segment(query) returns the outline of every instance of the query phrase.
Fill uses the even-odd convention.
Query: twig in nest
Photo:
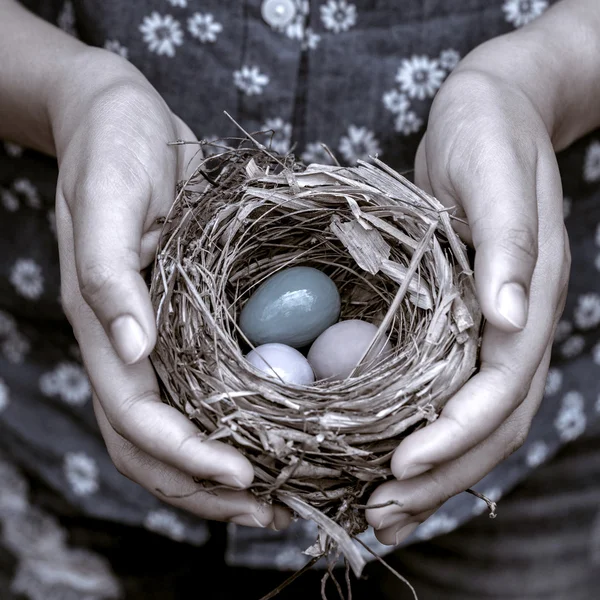
[[[318,556],[313,558],[303,567],[297,571],[289,577],[281,584],[275,589],[266,595],[259,600],[270,600],[276,596],[284,589],[288,586],[296,579],[307,571],[323,557]]]
[[[489,517],[493,519],[497,517],[497,503],[491,500],[484,495],[472,489],[467,489],[466,492],[484,501],[487,505],[490,512]]]
[[[354,536],[354,539],[360,543],[371,555],[387,569],[397,578],[401,581],[406,585],[407,585],[413,594],[415,600],[419,600],[416,591],[409,581],[399,573],[392,567],[382,558],[370,548],[361,540],[358,537]]]

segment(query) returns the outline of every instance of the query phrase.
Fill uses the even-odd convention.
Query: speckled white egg
[[[247,354],[246,358],[250,363],[270,377],[295,385],[311,385],[314,381],[314,373],[307,359],[296,349],[286,345],[278,343],[268,343],[258,347]]]
[[[376,335],[378,327],[365,321],[359,320],[344,320],[329,327],[315,340],[310,349],[307,358],[318,380],[322,379],[335,380],[342,380],[349,377]],[[390,353],[392,349],[390,342],[384,338],[376,344],[377,357]]]

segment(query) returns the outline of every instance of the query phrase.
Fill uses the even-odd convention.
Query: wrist
[[[597,100],[600,93],[600,8],[591,9],[585,0],[575,0],[571,2],[561,2],[531,24],[517,31],[492,39],[473,50],[460,64],[455,71],[468,70],[482,72],[500,80],[525,94],[542,119],[556,151],[562,150],[584,134],[600,126],[600,105]]]

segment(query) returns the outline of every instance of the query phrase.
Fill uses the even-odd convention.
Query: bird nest
[[[476,368],[481,320],[466,249],[453,230],[449,212],[436,200],[379,160],[350,167],[299,164],[291,155],[284,157],[245,144],[204,159],[192,177],[179,185],[177,197],[165,225],[152,275],[151,290],[159,337],[152,357],[165,401],[183,411],[207,438],[227,441],[252,462],[256,476],[250,490],[269,502],[284,503],[298,515],[316,522],[322,532],[312,554],[341,549],[357,573],[363,564],[347,541],[366,528],[365,504],[372,489],[391,477],[390,458],[403,436],[435,419],[447,400],[466,382]],[[361,319],[378,325],[378,335],[351,377],[341,381],[321,381],[309,386],[296,386],[271,378],[248,363],[243,356],[253,347],[237,325],[241,309],[260,284],[282,269],[298,265],[315,267],[331,277],[341,294],[341,319]],[[378,341],[388,338],[394,350],[382,358],[375,355]]]

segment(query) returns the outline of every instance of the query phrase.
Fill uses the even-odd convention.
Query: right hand
[[[194,141],[196,136],[170,109],[144,76],[127,61],[102,50],[88,48],[70,64],[53,86],[49,110],[59,167],[56,204],[63,306],[79,344],[93,390],[94,410],[109,453],[118,470],[166,502],[206,519],[236,522],[243,525],[281,528],[289,522],[289,511],[262,504],[246,490],[254,478],[251,462],[229,445],[218,441],[203,441],[197,428],[183,414],[161,401],[156,378],[148,357],[157,339],[153,310],[146,285],[140,272],[152,263],[160,232],[157,220],[166,215],[174,199],[176,182],[184,176],[189,161],[198,149],[196,145],[170,146],[166,143],[179,139]],[[194,478],[226,485],[208,493]]]

